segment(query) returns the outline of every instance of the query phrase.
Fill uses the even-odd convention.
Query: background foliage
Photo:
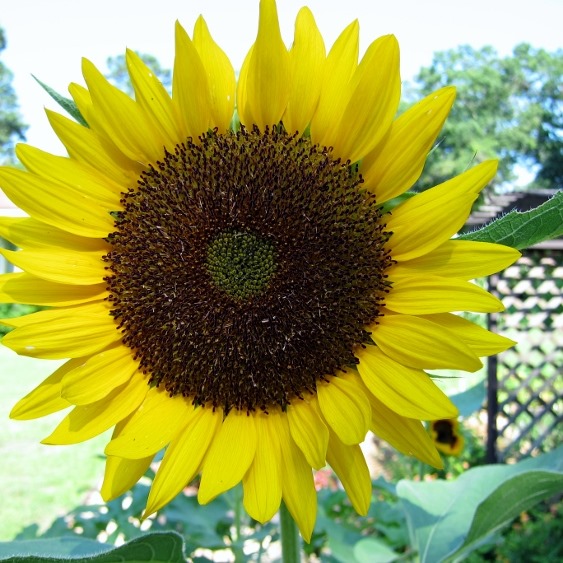
[[[6,39],[4,30],[0,27],[0,164],[14,163],[13,151],[15,142],[24,139],[27,127],[23,122],[18,110],[17,99],[16,94],[12,86],[13,75],[1,60],[2,51],[6,48]]]
[[[436,53],[430,66],[421,69],[407,93],[407,98],[412,102],[446,85],[457,86],[457,99],[440,136],[439,146],[430,155],[417,188],[425,189],[463,171],[469,166],[490,158],[500,158],[499,172],[490,187],[495,187],[515,181],[520,167],[531,173],[530,186],[545,188],[561,188],[563,181],[563,90],[560,83],[563,73],[563,49],[552,52],[534,48],[528,44],[521,44],[515,47],[511,55],[501,58],[492,47],[475,48],[467,46]]]

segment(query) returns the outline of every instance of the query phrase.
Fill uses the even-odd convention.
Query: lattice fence
[[[490,290],[501,298],[506,307],[505,313],[490,316],[491,328],[517,341],[516,347],[490,360],[488,371],[488,407],[489,421],[487,454],[488,462],[514,460],[552,449],[563,441],[563,244],[555,241],[550,244],[551,248],[538,248],[527,250],[516,264],[503,272],[490,278]]]

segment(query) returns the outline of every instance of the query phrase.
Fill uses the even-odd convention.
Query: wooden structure
[[[524,250],[520,259],[513,266],[488,278],[488,290],[502,300],[506,308],[503,313],[489,315],[488,321],[489,329],[509,337],[518,342],[514,348],[489,359],[487,369],[487,411],[488,415],[487,442],[487,461],[491,463],[518,459],[552,449],[563,442],[563,238],[539,244]],[[474,228],[515,208],[523,211],[539,206],[555,193],[546,190],[493,196],[489,202],[472,215],[469,225]]]

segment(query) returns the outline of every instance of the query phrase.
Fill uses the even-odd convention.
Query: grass
[[[82,503],[88,491],[98,487],[103,474],[103,447],[109,436],[100,437],[84,443],[71,446],[48,446],[40,444],[40,440],[49,435],[64,415],[58,413],[45,418],[31,421],[15,421],[9,419],[9,412],[18,399],[25,395],[55,369],[57,362],[20,357],[0,345],[0,460],[0,482],[2,486],[4,500],[1,505],[2,525],[0,529],[0,541],[12,540],[23,528],[36,524],[43,530],[55,519]]]

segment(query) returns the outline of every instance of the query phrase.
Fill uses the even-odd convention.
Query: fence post
[[[498,402],[498,380],[497,376],[498,360],[497,354],[488,358],[487,365],[487,430],[486,459],[487,463],[498,463],[497,445],[498,433],[497,424]],[[497,313],[489,313],[487,316],[487,329],[494,332],[497,326]],[[499,280],[498,275],[493,275],[488,278],[488,291],[496,294],[496,286]]]

